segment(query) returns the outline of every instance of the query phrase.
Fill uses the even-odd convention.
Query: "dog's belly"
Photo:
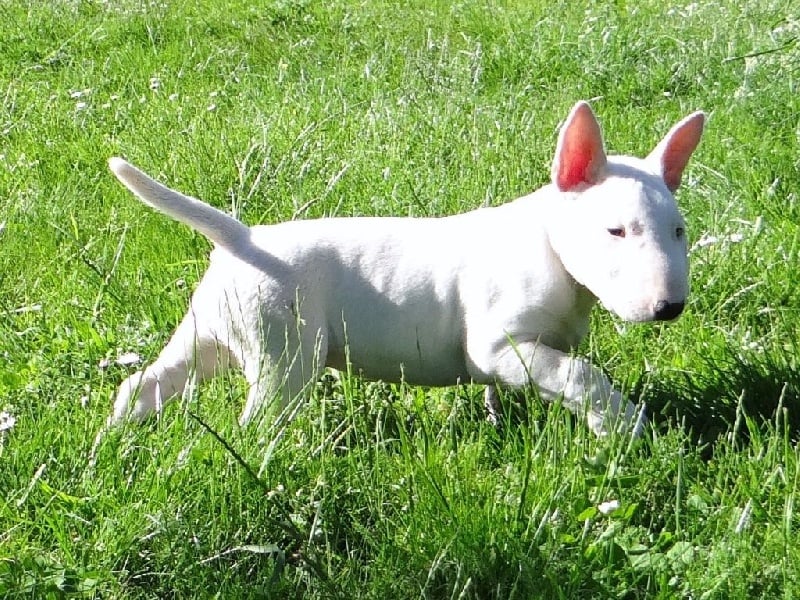
[[[341,245],[323,256],[317,253],[312,264],[298,269],[308,276],[304,288],[306,305],[325,316],[322,325],[326,336],[327,352],[326,365],[340,369],[351,368],[353,372],[369,379],[433,386],[452,385],[468,379],[463,339],[464,328],[457,274],[460,264],[452,255],[452,247],[440,248],[429,243],[432,236],[401,236],[395,231],[392,236],[363,248],[354,243],[342,250]],[[371,231],[353,232],[353,238],[368,237]],[[431,261],[428,257],[435,254],[439,260]]]
[[[413,385],[441,387],[470,381],[463,359],[452,354],[432,356],[427,360],[423,357],[409,360],[403,351],[396,353],[384,352],[380,354],[364,355],[350,351],[348,356],[337,347],[328,353],[326,365],[341,370],[350,369],[353,373],[370,380],[380,380],[392,383],[404,382]]]
[[[463,346],[458,335],[446,330],[438,323],[434,325],[410,325],[406,327],[383,327],[368,323],[351,323],[347,327],[347,333],[335,332],[329,339],[326,365],[342,370],[350,368],[352,372],[368,379],[379,380],[396,383],[402,381],[413,385],[440,386],[452,385],[469,380]]]

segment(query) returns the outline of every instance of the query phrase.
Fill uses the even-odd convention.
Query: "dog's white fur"
[[[251,388],[240,421],[250,421],[264,401],[278,397],[284,405],[304,391],[325,366],[352,369],[368,378],[430,386],[444,386],[472,380],[487,385],[487,407],[495,409],[494,384],[517,389],[533,383],[545,399],[562,398],[569,410],[586,415],[590,428],[601,435],[621,423],[631,424],[635,410],[596,367],[570,353],[587,334],[590,310],[597,300],[624,320],[640,322],[675,318],[681,311],[689,290],[685,226],[672,195],[701,136],[705,116],[698,111],[676,124],[646,159],[605,155],[599,124],[588,104],[581,102],[574,107],[561,129],[552,169],[552,184],[508,204],[441,218],[333,218],[248,227],[217,209],[162,186],[120,158],[111,158],[110,169],[142,201],[203,233],[216,244],[208,270],[194,294],[187,315],[154,363],[122,382],[109,422],[145,417],[182,392],[192,373],[201,381],[233,365],[241,367]]]

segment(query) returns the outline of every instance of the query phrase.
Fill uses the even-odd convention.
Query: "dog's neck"
[[[598,300],[597,296],[591,292],[588,288],[574,278],[571,272],[567,269],[552,241],[548,239],[549,248],[554,260],[560,269],[566,276],[571,285],[574,299],[574,314],[579,315],[585,315],[587,319],[592,309]],[[545,236],[548,232],[545,228]]]

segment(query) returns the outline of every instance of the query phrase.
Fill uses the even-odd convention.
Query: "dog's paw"
[[[612,388],[605,402],[593,400],[591,407],[587,412],[587,424],[597,436],[605,436],[614,431],[629,433],[632,437],[637,438],[641,435],[647,422],[646,410],[644,404],[638,409],[619,392]]]
[[[584,415],[590,429],[599,436],[604,436],[614,431],[629,431],[635,436],[640,435],[646,421],[643,411],[637,411],[636,407],[612,386],[611,382],[602,371],[583,360],[574,360],[570,365],[570,373],[564,392],[564,405],[577,415]]]
[[[124,421],[142,421],[153,412],[158,410],[161,404],[157,381],[145,376],[144,372],[140,371],[131,375],[120,384],[109,421],[109,425],[117,425]]]

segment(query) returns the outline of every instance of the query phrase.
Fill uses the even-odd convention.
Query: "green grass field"
[[[0,439],[0,598],[703,598],[800,598],[799,438],[800,434],[800,290],[800,4],[795,0],[696,2],[400,2],[281,0],[276,2],[8,0],[0,4]],[[599,440],[558,405],[546,406],[529,393],[524,409],[510,399],[499,431],[484,422],[479,385],[433,390],[326,376],[298,418],[240,429],[235,422],[246,392],[237,374],[203,385],[186,406],[171,405],[158,422],[111,432],[89,458],[118,384],[132,368],[115,362],[128,352],[152,359],[180,319],[208,259],[208,240],[137,202],[106,170],[108,156],[123,155],[171,185],[256,223],[335,215],[445,215],[513,199],[547,182],[558,124],[578,99],[591,99],[611,152],[644,154],[685,114],[703,108],[710,122],[677,196],[689,222],[693,294],[683,317],[669,325],[625,325],[598,307],[582,353],[592,357],[633,400],[647,402],[653,421],[639,444],[618,435]]]

